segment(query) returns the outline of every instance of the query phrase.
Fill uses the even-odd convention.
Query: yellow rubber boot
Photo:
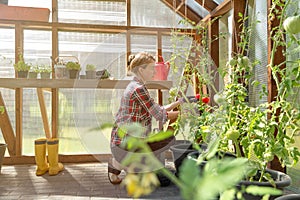
[[[61,171],[64,169],[64,168],[63,164],[58,162],[58,148],[59,140],[56,138],[52,138],[54,139],[48,139],[47,142],[48,153],[49,169],[49,175],[56,175]]]
[[[44,174],[49,171],[49,166],[46,159],[46,144],[47,140],[44,138],[39,139],[35,140],[35,159],[37,167],[36,170],[36,175],[39,176],[43,175]]]

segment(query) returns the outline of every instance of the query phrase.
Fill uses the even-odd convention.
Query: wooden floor
[[[13,200],[22,199],[26,200],[37,199],[91,199],[104,199],[108,200],[119,199],[133,199],[128,196],[124,187],[112,185],[108,180],[107,175],[107,163],[89,163],[85,164],[65,164],[65,170],[55,176],[50,176],[47,174],[39,177],[35,175],[35,165],[3,165],[0,176],[0,199],[7,200]],[[150,195],[140,199],[151,199],[174,200],[181,200],[178,188],[172,184],[167,187],[160,187]]]
[[[35,165],[3,165],[0,176],[0,199],[7,200],[17,200],[22,199],[26,200],[37,199],[55,199],[59,200],[70,199],[93,199],[98,200],[131,199],[123,186],[115,186],[110,183],[107,178],[107,163],[103,163],[97,162],[98,163],[70,164],[64,164],[65,168],[62,172],[55,176],[50,176],[47,174],[39,177],[35,175]],[[158,187],[153,193],[148,196],[145,196],[139,199],[149,199],[172,200],[181,200],[179,189],[175,185],[171,183],[171,185],[167,187]],[[167,162],[167,167],[172,170],[174,169],[173,162]],[[286,194],[296,193],[288,188],[288,189],[283,192]]]

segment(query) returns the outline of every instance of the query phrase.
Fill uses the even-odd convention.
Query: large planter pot
[[[185,140],[177,142],[174,146],[173,144],[170,148],[170,150],[171,150],[174,163],[176,171],[176,175],[178,175],[180,171],[180,167],[184,160],[187,159],[188,154],[189,154],[192,152],[199,152],[195,149],[194,149],[192,144],[190,141],[186,141]],[[200,144],[201,148],[205,150],[208,147],[204,144]]]
[[[291,180],[290,176],[282,172],[270,169],[267,169],[266,172],[270,174],[274,180],[275,182],[276,188],[283,191],[285,187],[287,187],[291,184]],[[237,187],[237,188],[246,187],[251,185],[269,187],[274,187],[270,184],[272,183],[267,182],[249,181],[244,180],[240,181]],[[260,196],[244,193],[243,196],[246,200],[258,200],[262,199],[262,196]],[[273,200],[281,196],[270,196],[269,200]]]
[[[291,178],[286,174],[279,171],[268,169],[267,168],[266,173],[269,173],[275,182],[276,188],[283,191],[283,189],[291,184]],[[244,180],[240,181],[236,187],[238,191],[242,188],[252,185],[256,186],[273,187],[269,182],[249,181]],[[243,198],[246,200],[261,200],[263,196],[254,195],[246,193],[243,193]],[[192,159],[196,162],[197,159],[199,155],[199,151],[195,151],[188,154],[188,159]],[[229,153],[218,153],[216,156],[219,158],[226,157],[230,157],[234,159],[235,157],[233,154]],[[202,170],[207,162],[208,161],[202,161],[199,165],[199,169]],[[270,196],[269,200],[273,200],[280,196]]]
[[[0,173],[1,175],[1,170],[4,157],[7,145],[7,144],[0,143]]]

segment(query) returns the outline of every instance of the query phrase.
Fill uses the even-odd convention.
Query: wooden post
[[[3,136],[4,139],[7,145],[7,148],[10,156],[15,156],[16,152],[15,151],[15,143],[16,139],[14,133],[9,116],[7,112],[3,98],[1,92],[0,93],[0,106],[3,106],[4,108],[4,113],[0,114],[0,126]]]
[[[16,139],[15,148],[16,156],[18,156],[22,155],[22,135],[23,137],[22,128],[23,122],[22,118],[23,114],[23,89],[21,88],[16,88],[15,93],[15,113],[16,129],[15,127],[16,135]],[[16,48],[15,55],[15,62],[17,63],[19,60],[19,54],[23,54],[23,46],[24,36],[23,29],[21,25],[22,24],[16,24],[15,31],[15,50]]]
[[[52,106],[51,104],[52,110],[52,134],[51,134],[53,138],[57,138],[58,134],[58,114],[59,114],[58,110],[59,106],[58,88],[53,88],[51,89],[52,93]],[[52,70],[55,71],[54,68],[54,61],[58,56],[58,31],[57,27],[53,27],[52,30]],[[54,76],[52,76],[52,79],[55,79],[55,72],[54,74],[53,72]]]
[[[209,42],[208,47],[211,58],[214,63],[212,65],[210,70],[215,73],[214,85],[214,86],[218,92],[219,89],[219,73],[217,73],[217,70],[219,66],[219,39],[217,39],[219,36],[219,21],[218,19],[214,21],[210,17],[209,22],[208,32]],[[210,92],[210,100],[211,98],[210,104],[214,106],[216,103],[213,101],[212,100],[216,92],[215,91],[211,89]]]
[[[40,107],[42,119],[44,127],[45,134],[46,138],[50,139],[51,138],[49,125],[47,112],[45,102],[44,96],[42,88],[37,88],[37,93]]]
[[[278,26],[281,20],[277,18],[276,13],[272,13],[276,16],[272,19],[272,21],[268,20],[268,64],[271,65],[277,65],[283,63],[286,59],[284,55],[285,49],[285,47],[281,45],[281,46],[276,47],[276,51],[275,53],[274,60],[271,60],[271,56],[274,43],[271,37],[273,37],[272,32],[273,28]],[[272,77],[272,72],[270,67],[268,67],[268,102],[272,102],[276,97],[278,93],[276,85],[274,80]],[[275,157],[273,161],[271,161],[268,167],[272,169],[277,170],[282,172],[286,172],[286,168],[282,168],[280,163],[277,157]],[[269,13],[271,7],[274,6],[271,4],[273,4],[272,0],[268,0],[268,11]],[[280,66],[282,69],[285,68],[285,64]],[[276,130],[275,135],[278,134]],[[278,11],[281,8],[277,8]],[[278,75],[279,79],[281,78]],[[269,16],[270,12],[268,15]],[[270,117],[272,116],[267,116]]]
[[[58,22],[58,0],[52,0],[52,22]]]

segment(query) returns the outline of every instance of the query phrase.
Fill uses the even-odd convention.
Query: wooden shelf
[[[0,88],[9,88],[13,89],[18,88],[58,88],[56,89],[63,88],[74,88],[107,89],[125,89],[128,84],[129,84],[130,80],[109,80],[87,79],[32,79],[10,78],[0,78]],[[172,81],[150,81],[145,84],[148,89],[154,89],[169,90],[172,86]]]

